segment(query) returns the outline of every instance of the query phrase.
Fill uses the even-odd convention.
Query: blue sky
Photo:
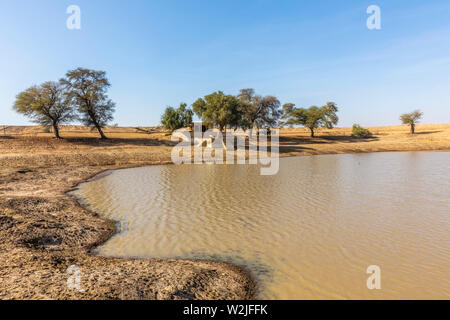
[[[332,100],[340,106],[340,126],[349,126],[356,122],[366,126],[398,124],[398,114],[420,108],[425,112],[424,123],[450,123],[450,1],[389,0],[353,1],[229,0],[225,1],[207,0],[174,1],[125,0],[2,0],[0,4],[0,124],[28,124],[27,119],[11,110],[16,94],[30,86],[49,80],[58,80],[66,71],[80,66],[106,71],[112,84],[109,95],[118,104],[114,122],[123,125],[157,125],[166,105],[176,106],[181,102],[192,103],[199,97],[217,90],[235,95],[241,88],[253,87],[260,94],[277,96],[282,103],[291,102],[299,106],[322,105]],[[66,29],[67,7],[73,3],[81,8],[81,30]],[[367,7],[373,4],[380,6],[382,30],[367,30]]]

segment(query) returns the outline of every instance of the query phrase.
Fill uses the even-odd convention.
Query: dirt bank
[[[256,289],[248,274],[239,268],[226,263],[205,261],[112,259],[90,255],[90,250],[111,237],[115,231],[114,224],[84,209],[65,193],[81,182],[105,170],[147,165],[170,163],[171,143],[166,135],[155,130],[150,134],[131,128],[109,128],[106,132],[112,139],[103,142],[95,138],[95,134],[81,127],[64,127],[61,133],[65,140],[53,140],[50,134],[37,127],[10,127],[3,138],[0,134],[0,240],[2,247],[0,254],[0,299],[251,299]],[[406,127],[371,128],[376,137],[369,140],[352,139],[349,135],[349,129],[338,129],[320,132],[318,138],[310,139],[304,129],[284,130],[280,140],[281,156],[334,153],[390,151],[450,151],[450,125],[418,126],[418,135],[410,136]],[[74,279],[76,270],[80,270],[80,290],[69,290],[67,280]]]

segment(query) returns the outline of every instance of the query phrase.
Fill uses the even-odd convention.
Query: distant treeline
[[[339,120],[337,114],[339,110],[335,102],[329,102],[321,107],[313,106],[306,108],[297,107],[292,103],[281,104],[275,96],[264,96],[256,95],[254,89],[241,89],[238,95],[227,95],[220,91],[215,92],[197,100],[192,105],[192,109],[187,107],[186,103],[181,103],[178,109],[167,107],[161,119],[161,123],[165,129],[172,131],[182,128],[192,126],[194,113],[207,128],[216,128],[222,131],[226,128],[236,129],[267,128],[290,126],[302,126],[310,130],[311,137],[315,137],[315,130],[320,127],[331,129],[337,125]],[[415,133],[415,126],[424,115],[419,109],[413,112],[400,115],[401,122],[410,126],[412,135]],[[370,131],[356,124],[353,127],[352,136],[360,138],[368,138],[373,135]]]
[[[226,95],[221,91],[217,91],[195,101],[190,109],[184,102],[177,108],[167,107],[161,119],[161,123],[166,130],[173,131],[177,129],[192,126],[194,113],[200,119],[206,128],[217,128],[222,131],[226,128],[240,129],[261,128],[270,128],[288,126],[303,126],[309,129],[313,138],[317,128],[322,127],[331,129],[337,125],[339,120],[337,114],[338,108],[335,102],[329,102],[320,107],[314,106],[307,108],[296,107],[294,103],[286,103],[282,105],[276,96],[265,96],[257,95],[254,89],[241,89],[238,95]],[[101,138],[106,139],[102,128],[112,121],[115,108],[115,103],[108,98],[107,91],[110,85],[105,72],[81,68],[66,72],[66,76],[58,81],[49,81],[42,84],[33,86],[17,95],[13,108],[18,112],[28,117],[34,122],[47,127],[52,127],[56,138],[60,138],[59,125],[77,120],[83,124],[97,129]],[[415,126],[423,116],[423,112],[417,111],[401,115],[401,122],[410,126],[411,133],[415,133]],[[355,124],[353,134],[358,137],[371,137],[371,132]]]
[[[171,131],[192,125],[193,114],[197,115],[202,121],[203,125],[209,128],[217,128],[222,131],[226,128],[240,129],[261,128],[270,128],[288,125],[302,125],[311,130],[311,136],[314,136],[314,130],[319,127],[333,128],[338,122],[338,106],[333,102],[329,102],[325,105],[321,107],[313,106],[309,108],[296,108],[294,103],[286,103],[282,105],[278,99],[274,96],[264,96],[256,95],[254,89],[242,89],[237,96],[224,94],[222,91],[218,91],[199,99],[192,104],[192,109],[188,108],[186,104],[182,103],[178,109],[167,107],[162,117],[161,121],[164,128]]]

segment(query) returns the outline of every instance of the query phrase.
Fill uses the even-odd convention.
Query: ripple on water
[[[314,156],[280,159],[280,173],[275,176],[260,176],[258,166],[245,165],[157,166],[120,170],[96,180],[83,184],[73,193],[96,212],[120,222],[122,231],[97,250],[100,254],[110,256],[211,259],[230,262],[246,267],[258,281],[260,298],[301,299],[330,298],[364,299],[391,298],[449,298],[450,285],[447,279],[450,262],[450,238],[448,230],[450,219],[450,153],[378,153],[373,154]],[[367,267],[374,264],[379,265],[382,271],[382,291],[373,291],[366,289]]]

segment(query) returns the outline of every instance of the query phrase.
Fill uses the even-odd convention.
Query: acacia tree
[[[291,103],[287,103],[283,104],[281,112],[282,114],[280,124],[281,127],[284,127],[287,123],[288,125],[287,121],[289,120],[290,114],[293,110],[295,108],[295,104]],[[291,126],[293,125],[291,124],[290,124]]]
[[[410,130],[411,134],[414,134],[415,132],[415,127],[418,122],[422,119],[423,115],[423,114],[420,110],[416,110],[410,113],[402,114],[400,117],[400,119],[404,125],[410,125]]]
[[[307,109],[303,108],[291,108],[287,108],[288,112],[285,116],[288,119],[285,124],[292,125],[302,125],[310,130],[311,134],[311,138],[315,136],[315,129],[321,127],[325,127],[330,129],[334,127],[338,122],[339,118],[336,114],[338,112],[338,108],[335,103],[329,101],[326,105],[321,107],[313,106]]]
[[[254,89],[249,88],[247,89],[241,89],[239,94],[237,96],[241,103],[240,108],[243,120],[242,122],[244,126],[251,128],[255,127],[259,128],[264,126],[275,127],[282,114],[280,107],[280,102],[275,96],[267,96],[263,97],[255,94]]]
[[[110,100],[106,94],[107,90],[110,86],[109,82],[104,71],[97,71],[83,68],[80,68],[67,72],[66,77],[60,81],[65,87],[67,91],[67,97],[71,104],[77,108],[80,120],[84,125],[96,127],[102,139],[108,138],[104,134],[102,128],[106,126],[109,122],[113,120],[113,114],[115,110],[115,103]]]
[[[173,132],[175,130],[186,127],[191,126],[193,122],[193,112],[191,109],[187,108],[187,104],[181,103],[178,109],[175,109],[171,107],[167,107],[162,117],[161,122],[164,128]]]
[[[291,103],[286,103],[282,105],[282,110],[283,118],[286,114],[287,115],[295,108],[295,104]]]
[[[221,131],[228,126],[231,127],[236,127],[240,125],[241,121],[240,102],[235,96],[230,95],[226,95],[222,92],[218,91],[199,99],[193,103],[193,110],[196,115],[201,118],[204,124],[209,127],[218,127]]]
[[[64,89],[58,82],[46,82],[38,86],[34,86],[18,94],[14,104],[13,109],[19,113],[23,114],[28,117],[34,122],[47,127],[51,126],[56,138],[60,139],[59,129],[59,125],[65,123],[69,122],[74,119],[74,114],[73,109],[65,98]]]

